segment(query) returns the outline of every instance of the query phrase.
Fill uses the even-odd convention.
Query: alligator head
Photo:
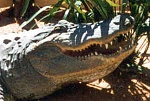
[[[64,81],[73,81],[75,80],[83,82],[88,82],[103,77],[117,68],[117,67],[126,57],[132,53],[135,47],[134,44],[134,36],[132,31],[134,20],[131,16],[125,15],[118,15],[112,19],[108,19],[104,21],[92,24],[75,24],[68,22],[64,20],[60,21],[56,26],[55,29],[49,37],[47,37],[50,41],[39,46],[32,52],[30,53],[29,58],[31,63],[37,70],[40,73],[44,76],[48,77],[59,78],[63,78]]]
[[[57,23],[42,27],[42,28],[20,33],[13,36],[14,41],[10,44],[9,48],[1,47],[1,59],[1,68],[8,73],[7,77],[3,77],[5,83],[13,94],[19,98],[30,97],[31,94],[33,98],[41,97],[51,93],[60,87],[63,83],[78,82],[89,82],[103,77],[115,70],[120,63],[128,56],[132,53],[135,48],[134,41],[134,34],[132,31],[134,20],[131,16],[127,15],[118,15],[112,19],[108,19],[94,24],[90,23],[86,24],[75,24],[62,20]],[[3,40],[3,43],[7,44],[13,40],[8,40],[7,36],[7,40]],[[9,49],[13,44],[13,48]],[[25,34],[29,32],[31,34]],[[6,55],[6,49],[8,50]]]

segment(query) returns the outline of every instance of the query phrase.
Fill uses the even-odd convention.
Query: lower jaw
[[[122,61],[124,58],[120,59],[118,59],[119,61],[113,63],[104,68],[94,67],[96,68],[86,68],[88,69],[83,71],[72,73],[74,74],[68,73],[63,75],[57,76],[53,76],[50,78],[45,77],[42,75],[36,72],[35,69],[34,70],[31,65],[31,68],[29,68],[31,73],[28,73],[29,71],[28,70],[24,71],[24,68],[22,71],[27,73],[27,74],[22,75],[19,79],[19,77],[15,78],[6,78],[6,81],[10,81],[8,82],[7,83],[8,88],[9,86],[11,92],[14,93],[15,96],[19,98],[32,98],[30,99],[40,98],[52,93],[58,89],[60,89],[60,88],[63,84],[75,82],[90,82],[103,77],[114,71]],[[122,52],[120,56],[121,57],[126,57],[131,54],[134,50],[135,47],[132,47],[130,50]],[[34,96],[31,96],[32,95]]]

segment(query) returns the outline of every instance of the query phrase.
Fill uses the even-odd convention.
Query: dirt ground
[[[44,98],[36,100],[31,100],[34,101],[150,101],[150,78],[144,73],[145,74],[140,74],[132,75],[132,77],[130,73],[126,73],[120,74],[123,76],[119,76],[118,73],[118,71],[117,70],[100,80],[97,80],[93,82],[86,84],[73,84],[66,86],[50,95]],[[16,19],[9,16],[8,12],[4,12],[1,8],[0,19],[0,33],[6,33],[17,32],[21,30],[18,30],[20,22]],[[150,65],[148,64],[144,66],[150,67]],[[43,25],[43,23],[39,23],[39,25]]]

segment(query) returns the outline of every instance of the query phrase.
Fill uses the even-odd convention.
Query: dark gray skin
[[[20,99],[24,98],[31,99],[40,98],[50,94],[58,89],[60,89],[63,84],[75,82],[90,82],[94,80],[99,79],[107,75],[115,70],[121,62],[133,52],[135,48],[134,41],[134,37],[131,31],[132,27],[133,29],[134,20],[131,16],[127,15],[121,15],[114,18],[110,20],[105,20],[105,21],[93,24],[76,24],[70,23],[66,21],[61,21],[57,24],[52,24],[36,30],[25,32],[23,32],[23,36],[26,32],[31,34],[26,34],[22,39],[22,33],[15,34],[14,40],[18,38],[18,40],[9,42],[11,43],[14,42],[18,44],[20,40],[27,40],[22,42],[22,47],[16,46],[19,48],[17,49],[13,47],[17,47],[13,46],[12,50],[7,50],[10,55],[11,52],[11,58],[9,61],[9,55],[3,53],[3,50],[0,54],[2,58],[0,58],[1,62],[1,76],[3,83],[6,87],[12,94],[14,96]],[[6,39],[2,44],[6,43]],[[8,47],[12,46],[12,44],[9,46]]]

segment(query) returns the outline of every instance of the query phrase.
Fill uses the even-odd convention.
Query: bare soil
[[[100,80],[97,80],[87,84],[77,83],[79,84],[71,84],[66,86],[50,95],[44,98],[43,98],[36,100],[31,100],[34,101],[150,101],[150,79],[146,73],[138,74],[140,73],[127,72],[129,73],[125,72],[120,74],[119,70],[117,68],[117,70]],[[8,33],[21,31],[18,28],[22,21],[19,20],[10,16],[8,12],[9,11],[1,10],[0,17],[0,33]],[[150,73],[150,70],[147,68],[147,73]],[[148,65],[145,65],[146,67],[150,67],[149,63]],[[39,25],[44,23],[38,23]],[[148,64],[149,62],[149,56],[148,58]]]

